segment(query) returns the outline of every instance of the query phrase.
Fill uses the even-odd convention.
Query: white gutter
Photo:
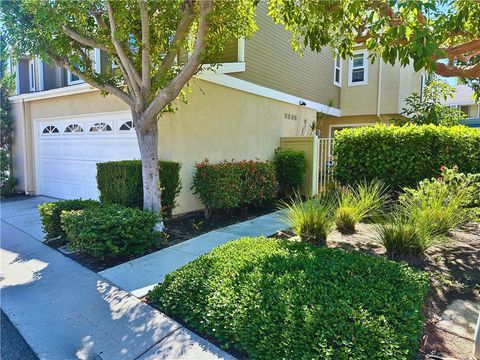
[[[23,133],[23,139],[22,146],[24,154],[23,158],[24,172],[24,178],[25,194],[29,196],[29,184],[28,177],[29,179],[28,167],[27,156],[28,158],[27,147],[27,123],[25,115],[25,102],[22,98],[21,102],[22,104],[21,108],[23,125],[24,126]]]
[[[376,114],[377,118],[381,121],[382,120],[380,114],[381,102],[381,95],[382,75],[382,62],[381,60],[377,63],[379,64],[378,73],[377,92],[377,107]]]

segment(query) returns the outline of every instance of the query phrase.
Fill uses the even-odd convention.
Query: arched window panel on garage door
[[[42,131],[42,135],[57,134],[59,133],[59,129],[56,126],[52,125],[47,125],[49,126],[45,126]]]
[[[134,121],[125,121],[127,122],[123,122],[119,128],[119,131],[131,131],[135,129],[133,122]]]
[[[92,124],[89,130],[91,132],[97,133],[110,132],[112,131],[112,126],[109,124],[105,122],[97,122]]]
[[[65,128],[64,132],[67,133],[82,133],[84,131],[81,125],[77,124],[70,124]]]

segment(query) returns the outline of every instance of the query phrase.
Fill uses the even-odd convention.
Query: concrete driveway
[[[6,201],[1,204],[0,288],[2,303],[2,309],[38,357],[47,360],[84,359],[233,359],[228,354],[184,328],[179,324],[100,276],[39,241],[43,236],[36,207],[40,203],[52,200],[45,197],[33,197]]]
[[[19,229],[40,241],[43,241],[44,234],[41,223],[38,211],[38,205],[47,202],[57,201],[58,199],[44,196],[30,197],[25,196],[11,199],[2,200],[0,206],[1,220]]]

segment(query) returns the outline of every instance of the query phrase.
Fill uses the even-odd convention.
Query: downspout
[[[24,176],[25,194],[29,196],[29,183],[28,181],[29,175],[28,171],[27,150],[26,142],[27,138],[27,122],[25,116],[26,111],[25,110],[25,101],[26,100],[22,99],[22,110],[23,132],[23,136],[24,136],[22,145],[24,154],[23,160],[24,172]]]
[[[381,94],[382,76],[382,62],[380,59],[378,69],[377,96],[377,104],[376,115],[380,122],[382,121],[380,113],[381,104],[380,102],[381,98]]]

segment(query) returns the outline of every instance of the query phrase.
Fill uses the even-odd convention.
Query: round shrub
[[[208,210],[229,210],[244,206],[253,205],[260,206],[274,203],[277,192],[277,184],[274,167],[271,162],[253,161],[228,162],[226,161],[212,165],[208,160],[204,161],[196,164],[192,187],[204,205]]]
[[[38,207],[43,229],[45,233],[45,240],[48,242],[55,242],[55,245],[61,246],[66,244],[66,235],[61,225],[61,215],[63,211],[81,210],[84,209],[98,206],[101,204],[97,201],[91,200],[73,199],[75,200],[65,200],[54,202],[49,202],[39,205]]]
[[[411,359],[417,355],[423,328],[422,306],[428,287],[427,275],[403,264],[358,253],[313,246],[303,243],[263,238],[245,238],[221,246],[170,274],[148,294],[148,300],[166,314],[178,318],[195,331],[213,337],[223,347],[242,351],[248,359]]]
[[[121,256],[143,255],[158,244],[157,234],[153,228],[158,221],[158,215],[152,212],[111,204],[81,210],[62,212],[61,217],[62,226],[67,238],[67,243],[71,249],[84,252],[98,258],[107,258]]]
[[[400,127],[392,125],[380,125],[341,130],[336,134],[334,144],[335,177],[342,183],[351,184],[366,180],[379,179],[393,190],[398,190],[402,187],[412,187],[425,178],[439,177],[441,166],[452,167],[457,164],[459,171],[467,173],[480,173],[480,131],[462,126],[447,127],[432,125],[407,125]]]
[[[307,158],[305,152],[291,149],[281,149],[276,152],[274,161],[277,179],[282,191],[289,195],[293,193],[301,191],[305,182],[305,177],[307,169]]]

